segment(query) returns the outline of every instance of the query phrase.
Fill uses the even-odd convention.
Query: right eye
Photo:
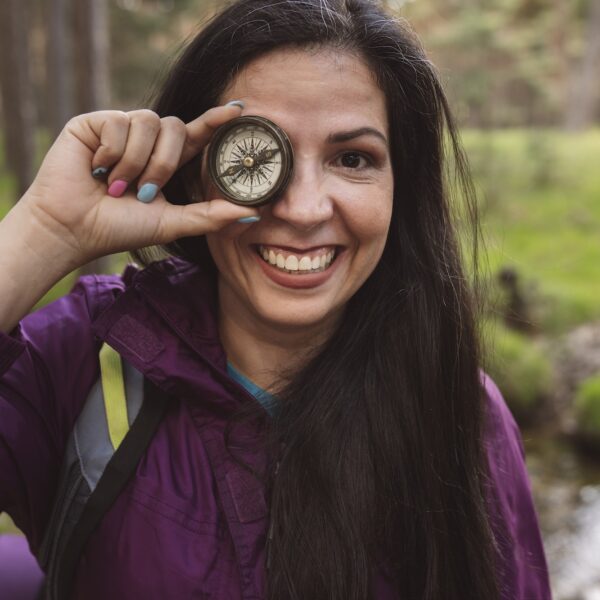
[[[372,161],[366,156],[363,153],[355,151],[347,151],[338,156],[337,160],[342,168],[352,170],[361,170],[372,165]]]

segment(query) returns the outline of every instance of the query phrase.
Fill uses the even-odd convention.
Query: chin
[[[324,306],[306,298],[284,302],[259,302],[254,305],[258,319],[273,327],[288,331],[293,330],[312,335],[318,335],[330,330],[340,319],[343,312],[341,307]]]

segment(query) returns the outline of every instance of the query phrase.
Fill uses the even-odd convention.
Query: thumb
[[[206,201],[184,205],[174,205],[166,202],[159,229],[157,243],[167,243],[179,238],[205,234],[219,230],[229,224],[233,223],[242,218],[253,217],[257,220],[261,219],[258,210],[254,208],[240,206],[222,199],[216,199],[210,201]]]

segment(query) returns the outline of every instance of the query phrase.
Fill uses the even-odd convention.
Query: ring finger
[[[161,127],[151,155],[147,164],[139,179],[137,198],[144,202],[152,201],[161,187],[169,180],[178,168],[183,147],[186,141],[186,127],[182,120],[175,117],[166,117],[161,120]]]

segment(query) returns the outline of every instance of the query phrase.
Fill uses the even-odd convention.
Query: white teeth
[[[299,261],[298,266],[299,270],[307,271],[312,269],[312,263],[310,257],[305,256]]]
[[[289,255],[285,261],[285,268],[286,270],[290,270],[297,271],[299,262],[297,257],[293,255]]]
[[[265,262],[285,271],[297,274],[301,272],[305,273],[318,271],[322,271],[329,267],[335,256],[335,251],[330,251],[325,254],[312,257],[308,256],[303,256],[299,259],[296,255],[290,254],[285,256],[263,246],[259,246],[258,252]]]

